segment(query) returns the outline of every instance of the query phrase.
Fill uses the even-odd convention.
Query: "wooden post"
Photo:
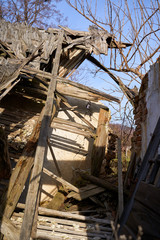
[[[26,206],[24,214],[24,216],[21,229],[20,238],[22,240],[29,240],[31,235],[32,227],[36,209],[38,195],[40,183],[44,160],[46,156],[47,148],[47,144],[48,130],[50,125],[52,114],[53,107],[54,103],[54,93],[56,86],[56,79],[58,71],[59,64],[61,53],[63,38],[63,33],[61,30],[59,37],[59,43],[57,49],[53,68],[52,70],[53,78],[51,79],[48,91],[47,98],[44,111],[44,114],[41,126],[40,134],[36,151],[34,165],[31,178],[26,201]]]
[[[118,191],[118,190],[117,186],[114,185],[109,182],[107,182],[107,181],[96,177],[92,175],[87,174],[80,170],[76,169],[75,172],[79,174],[82,178],[88,180],[93,183],[97,185],[98,186],[105,188],[110,191],[117,193]]]
[[[117,150],[118,160],[118,210],[119,218],[120,218],[123,211],[123,186],[122,171],[122,166],[121,151],[121,141],[118,137],[117,142],[117,148],[118,152]]]
[[[93,147],[91,161],[92,159],[91,166],[91,174],[94,176],[99,176],[100,171],[102,163],[105,157],[105,152],[107,136],[106,127],[106,123],[108,123],[110,119],[110,112],[108,108],[101,108],[100,110],[98,122],[98,125],[96,133],[97,136],[94,142],[94,146]]]
[[[154,158],[160,143],[160,116],[158,120],[158,121],[153,133],[149,144],[147,150],[145,154],[140,168],[138,177],[139,177],[133,193],[128,203],[125,208],[125,212],[124,210],[120,220],[120,227],[119,234],[126,223],[133,206],[134,201],[135,197],[136,194],[138,189],[141,182],[145,177],[146,176],[146,172],[148,172],[148,169],[150,165],[149,160],[153,159]]]
[[[6,193],[1,200],[0,208],[0,212],[4,212],[5,217],[10,218],[15,208],[23,190],[23,188],[27,179],[32,166],[33,166],[34,158],[35,151],[39,135],[41,123],[43,113],[43,109],[42,111],[37,122],[37,123],[34,128],[32,134],[29,139],[17,164],[11,176],[7,193],[6,197]]]

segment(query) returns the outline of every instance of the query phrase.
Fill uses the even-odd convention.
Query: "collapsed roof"
[[[119,103],[119,99],[115,97],[72,81],[67,80],[85,59],[90,59],[91,54],[107,54],[108,47],[116,47],[113,36],[108,33],[90,26],[89,32],[74,31],[67,28],[42,30],[42,29],[33,28],[24,24],[12,24],[1,20],[0,30],[0,100],[8,94],[11,90],[20,94],[37,99],[45,100],[45,106],[41,113],[38,121],[34,129],[30,140],[26,145],[25,156],[16,166],[15,174],[17,174],[12,184],[12,194],[10,193],[7,200],[2,225],[10,224],[9,219],[15,208],[23,188],[22,180],[24,183],[33,165],[32,174],[26,201],[25,212],[21,229],[20,238],[22,240],[30,239],[33,222],[37,213],[36,208],[38,201],[38,196],[39,192],[41,175],[46,154],[48,134],[50,125],[58,110],[59,102],[64,101],[67,107],[71,107],[64,96],[70,96],[91,101],[105,100]],[[91,130],[93,133],[94,128],[91,123],[79,114],[82,119],[87,125],[87,133],[85,126],[84,133],[92,135]],[[126,43],[118,43],[122,47],[127,47]],[[13,239],[19,239],[19,233],[15,232],[17,238]],[[0,205],[3,209],[3,203]],[[8,218],[8,223],[5,219]]]
[[[52,77],[52,71],[55,54],[59,40],[59,34],[62,30],[64,33],[62,48],[59,66],[56,91],[62,94],[94,101],[102,100],[113,101],[119,103],[119,99],[102,92],[84,86],[69,80],[68,79],[84,60],[88,58],[88,60],[92,53],[97,54],[103,54],[107,55],[108,47],[115,48],[114,39],[112,35],[107,32],[98,29],[93,26],[89,28],[89,32],[78,31],[74,31],[66,27],[61,27],[61,29],[56,29],[50,28],[47,30],[40,29],[18,23],[14,24],[1,20],[0,29],[0,89],[1,93],[0,100],[14,87],[15,90],[24,94],[44,99],[46,98],[49,82]],[[127,47],[127,43],[121,43],[120,47]]]

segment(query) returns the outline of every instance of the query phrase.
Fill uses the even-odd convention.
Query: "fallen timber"
[[[83,178],[90,181],[95,184],[102,187],[114,192],[118,193],[118,187],[117,187],[114,185],[104,180],[94,176],[87,174],[83,171],[76,169],[75,172],[81,176]]]
[[[1,30],[6,32],[6,34],[1,34],[0,45],[3,53],[7,57],[3,59],[0,70],[0,99],[5,101],[6,97],[13,94],[15,96],[23,95],[28,99],[33,100],[37,104],[39,100],[43,103],[44,107],[36,126],[33,131],[34,142],[32,137],[28,142],[12,174],[9,185],[8,192],[4,196],[3,200],[0,207],[4,215],[1,222],[1,233],[10,240],[16,239],[29,240],[31,237],[43,239],[62,239],[62,234],[70,234],[71,239],[81,239],[82,235],[86,238],[100,237],[104,239],[110,238],[111,230],[108,225],[110,225],[110,220],[62,212],[39,207],[39,198],[41,183],[41,176],[48,146],[50,142],[47,143],[49,130],[52,124],[57,124],[52,127],[59,129],[63,125],[63,130],[69,130],[80,135],[80,133],[88,138],[92,137],[96,138],[95,131],[95,127],[81,114],[66,101],[65,96],[68,96],[84,100],[96,102],[100,100],[113,101],[119,104],[119,100],[115,97],[102,92],[71,81],[67,79],[91,53],[107,55],[108,47],[116,47],[112,43],[112,35],[90,27],[89,32],[83,32],[73,31],[67,28],[62,27],[63,30],[49,29],[47,31],[35,29],[31,27],[17,24],[13,27],[10,23],[5,23]],[[68,221],[68,219],[79,221],[84,221],[87,226],[83,233],[83,235],[80,230],[77,235],[73,229],[66,229],[62,230],[57,228],[57,233],[53,232],[53,226],[46,227],[38,223],[40,214],[42,214],[48,217],[50,212],[50,217],[56,217],[62,221]],[[24,186],[31,169],[32,171],[22,224],[19,224],[17,218],[14,222],[12,217],[16,216],[15,209],[18,202]],[[61,102],[77,116],[85,123],[81,126],[74,123],[70,124],[55,117]],[[53,152],[52,157],[59,173],[59,178],[54,173],[46,172],[53,178],[63,185],[79,194],[80,190],[62,178],[59,166]],[[89,232],[88,228],[88,223],[101,224],[100,228],[105,231]],[[23,126],[23,121],[15,120],[15,130]],[[8,120],[8,132],[12,131],[10,123]],[[35,41],[30,41],[32,37],[34,33]],[[16,31],[18,42],[15,41],[15,33]],[[102,46],[97,46],[100,40]],[[11,237],[11,231],[16,234]],[[105,191],[97,187],[98,191]],[[48,236],[45,232],[50,231]],[[32,146],[28,147],[31,142]],[[103,227],[107,224],[107,228]],[[4,123],[7,120],[3,119]],[[107,231],[108,227],[109,233]]]
[[[54,229],[55,236],[56,238],[56,234],[68,234],[69,239],[73,239],[71,238],[74,237],[74,239],[80,239],[80,236],[92,237],[97,236],[101,237],[101,239],[106,239],[106,237],[110,237],[111,235],[112,230],[110,225],[110,221],[106,219],[102,219],[90,217],[83,215],[72,213],[57,211],[40,207],[38,209],[39,214],[38,216],[37,235],[38,238],[40,231],[38,230],[42,230],[41,234],[45,234],[45,231],[53,231]],[[16,218],[22,218],[24,213],[20,212],[18,213],[14,213],[12,219],[13,222],[18,224],[19,226],[21,223],[21,219],[18,223]],[[17,207],[20,209],[24,209],[26,205],[22,204],[18,204]],[[44,239],[52,239],[51,235],[47,234],[47,236],[44,236]]]

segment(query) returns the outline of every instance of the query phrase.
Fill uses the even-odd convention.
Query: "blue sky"
[[[107,74],[108,73],[99,72],[95,75],[90,72],[95,72],[96,67],[92,64],[87,61],[86,61],[81,65],[80,69],[81,69],[79,78],[81,81],[81,83],[98,89],[107,92],[107,93],[117,97],[122,98],[123,97],[122,101],[122,105],[119,107],[125,107],[126,101],[125,96],[124,98],[122,93],[121,93],[119,88],[114,82]],[[79,13],[68,5],[65,0],[61,1],[63,2],[58,3],[57,7],[59,8],[64,15],[68,17],[67,26],[72,29],[75,30],[88,31],[88,26],[93,24],[92,23],[79,14]],[[97,15],[101,21],[101,19],[105,20],[105,3],[104,5],[105,0],[97,0],[98,4],[97,13]],[[112,118],[113,122],[118,116],[114,115],[115,111],[115,108],[119,110],[119,108],[118,104],[113,104],[113,107],[109,102],[105,102],[105,106],[106,104],[111,110],[111,114],[112,112],[114,116]],[[105,66],[109,65],[110,59],[110,52],[108,52],[108,56],[101,56],[103,60]],[[128,24],[125,29],[123,29],[127,37],[131,34],[132,34],[131,29],[128,29]],[[132,88],[136,85],[138,88],[140,85],[133,81],[131,85],[128,87]],[[133,9],[131,5],[133,5],[133,1],[128,0],[130,1],[128,1],[131,7],[131,11],[133,11]],[[128,79],[123,82],[127,85],[128,84],[130,79]],[[122,80],[125,74],[119,74]],[[95,0],[92,0],[92,6],[94,6]],[[119,1],[113,0],[113,1],[117,5]],[[147,6],[148,0],[144,0],[146,6]],[[139,62],[136,58],[135,64]],[[128,111],[130,111],[129,107],[127,105]],[[86,70],[88,67],[90,71]]]
[[[67,23],[68,27],[74,30],[87,31],[88,31],[89,24],[90,25],[92,24],[86,19],[82,16],[75,10],[67,4],[65,0],[61,1],[63,2],[58,3],[58,7],[64,15],[68,17],[68,19]],[[102,3],[103,3],[103,0],[99,1]]]
[[[81,69],[79,78],[82,84],[86,84],[87,85],[108,93],[121,99],[123,94],[121,93],[119,88],[115,83],[108,75],[109,74],[102,72],[104,71],[98,72],[97,76],[93,75],[96,69],[95,65],[94,65],[86,60],[85,61],[80,67],[80,69]],[[62,3],[58,3],[58,7],[64,15],[68,17],[67,26],[73,30],[88,31],[88,26],[93,24],[92,23],[79,14],[77,11],[72,8],[64,1],[60,2]],[[115,114],[116,111],[120,108],[119,104],[115,103],[112,102],[112,103],[104,101],[103,104],[105,104],[111,110],[112,120],[110,120],[114,122],[115,120],[119,122],[119,114]],[[97,15],[104,17],[104,1],[102,0],[100,1],[99,2],[99,6],[98,10]],[[104,62],[109,61],[110,58],[109,53],[108,56],[102,58],[106,60]],[[124,97],[122,107],[124,107],[126,103],[126,101]]]

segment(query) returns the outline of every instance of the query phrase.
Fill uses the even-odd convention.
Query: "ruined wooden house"
[[[87,59],[108,73],[120,86],[127,96],[132,93],[102,65],[91,54],[107,54],[108,48],[116,48],[117,45],[113,35],[91,26],[88,32],[76,31],[67,28],[42,30],[23,24],[12,24],[1,20],[0,27],[0,102],[1,142],[2,148],[4,152],[1,156],[1,165],[0,174],[1,178],[7,178],[11,175],[8,187],[8,191],[4,191],[2,197],[0,205],[1,219],[1,233],[8,239],[40,239],[62,239],[66,237],[73,239],[92,239],[97,236],[101,239],[109,239],[112,235],[111,231],[110,220],[88,217],[70,213],[61,212],[39,207],[40,202],[47,198],[52,198],[55,190],[55,184],[61,184],[80,195],[79,189],[73,185],[72,172],[75,168],[90,169],[94,175],[98,175],[105,152],[107,138],[108,124],[110,117],[109,109],[102,105],[99,100],[113,101],[119,103],[119,99],[100,91],[69,80],[69,78],[82,62]],[[18,203],[25,186],[27,191],[26,205]],[[25,208],[24,215],[18,215],[14,212],[16,207]],[[14,170],[12,172],[9,157],[15,162]],[[128,47],[126,43],[117,43],[120,48]],[[8,143],[4,138],[4,127],[8,137]],[[78,221],[79,229],[74,228],[75,221]],[[28,188],[24,185],[29,177]],[[9,150],[9,156],[7,151],[7,143]],[[24,222],[19,222],[20,217]]]

